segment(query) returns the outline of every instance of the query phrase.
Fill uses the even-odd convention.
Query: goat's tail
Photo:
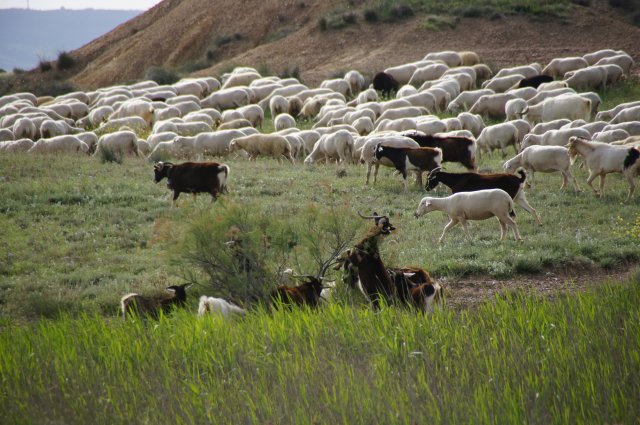
[[[640,150],[636,148],[630,148],[626,157],[623,164],[625,170],[632,166],[637,162],[640,157]]]
[[[519,168],[516,172],[515,174],[519,175],[520,177],[520,183],[524,183],[524,182],[526,179],[526,173],[523,168]]]

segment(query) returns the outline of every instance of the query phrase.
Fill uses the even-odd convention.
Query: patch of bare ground
[[[599,286],[609,282],[613,283],[627,281],[631,276],[632,271],[639,265],[630,264],[609,270],[597,269],[552,270],[537,274],[519,276],[507,279],[496,279],[485,276],[468,276],[461,278],[447,278],[439,280],[445,284],[447,298],[447,307],[456,310],[462,310],[475,307],[494,298],[498,295],[511,291],[516,291],[520,290],[546,298],[552,299],[559,294],[578,292]]]

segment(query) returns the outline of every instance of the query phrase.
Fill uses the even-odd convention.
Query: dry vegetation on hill
[[[332,0],[245,1],[165,0],[153,8],[72,53],[76,63],[73,69],[55,77],[58,81],[68,77],[71,84],[80,88],[89,89],[141,79],[150,67],[157,66],[182,74],[217,75],[237,65],[249,65],[275,73],[285,73],[297,68],[304,83],[314,85],[338,72],[353,68],[371,74],[385,67],[420,58],[427,52],[448,49],[477,51],[485,62],[497,67],[537,61],[545,62],[556,56],[584,53],[602,48],[623,49],[636,58],[640,57],[640,30],[623,10],[609,6],[621,1],[529,2],[525,0],[513,0],[511,8],[522,13],[499,12],[491,8],[508,6],[456,6],[458,2],[447,2],[452,8],[444,10],[442,5],[424,0],[413,0],[404,2],[351,0],[347,2]],[[36,70],[19,78],[9,91],[25,90],[54,76]],[[443,15],[428,13],[441,10]]]

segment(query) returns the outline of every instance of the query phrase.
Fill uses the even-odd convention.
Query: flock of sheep
[[[578,186],[569,169],[576,156],[582,156],[590,174],[587,182],[599,197],[604,193],[605,174],[615,172],[623,173],[629,182],[628,199],[632,196],[640,166],[640,100],[623,104],[606,111],[599,111],[601,100],[595,90],[614,85],[627,78],[635,61],[625,52],[606,49],[580,56],[555,58],[543,67],[537,63],[501,69],[495,74],[474,52],[431,52],[421,60],[388,68],[374,77],[372,85],[367,88],[363,74],[351,70],[341,78],[326,80],[317,88],[308,87],[296,79],[260,75],[254,68],[239,67],[217,79],[212,77],[186,78],[172,85],[158,85],[153,80],[54,97],[20,93],[0,97],[0,152],[65,153],[101,155],[108,151],[118,155],[144,155],[155,160],[171,158],[197,160],[234,154],[253,160],[260,156],[307,164],[330,163],[365,163],[367,185],[372,167],[394,166],[402,173],[437,172],[449,148],[421,146],[415,135],[467,140],[472,164],[480,155],[512,147],[517,154],[503,165],[509,174],[522,166],[533,186],[534,172],[557,172],[578,191]],[[511,227],[517,240],[521,238],[510,211],[518,194],[506,195],[499,187],[469,195],[422,199],[416,216],[435,209],[447,211],[452,221],[445,230],[456,224],[455,214],[475,220],[498,216],[504,238],[507,227]],[[389,156],[375,153],[382,146],[402,150],[404,166]],[[272,116],[275,131],[269,134],[261,133],[266,111]],[[435,149],[427,170],[416,157],[430,149]],[[298,130],[299,120],[314,120],[312,130]],[[593,189],[592,180],[600,176],[600,190]],[[379,93],[396,96],[383,101]],[[502,122],[486,126],[487,119]],[[444,112],[452,117],[439,118]]]

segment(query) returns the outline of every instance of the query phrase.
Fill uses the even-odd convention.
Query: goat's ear
[[[167,292],[175,293],[176,289],[175,290],[175,286],[170,286],[165,288]]]

